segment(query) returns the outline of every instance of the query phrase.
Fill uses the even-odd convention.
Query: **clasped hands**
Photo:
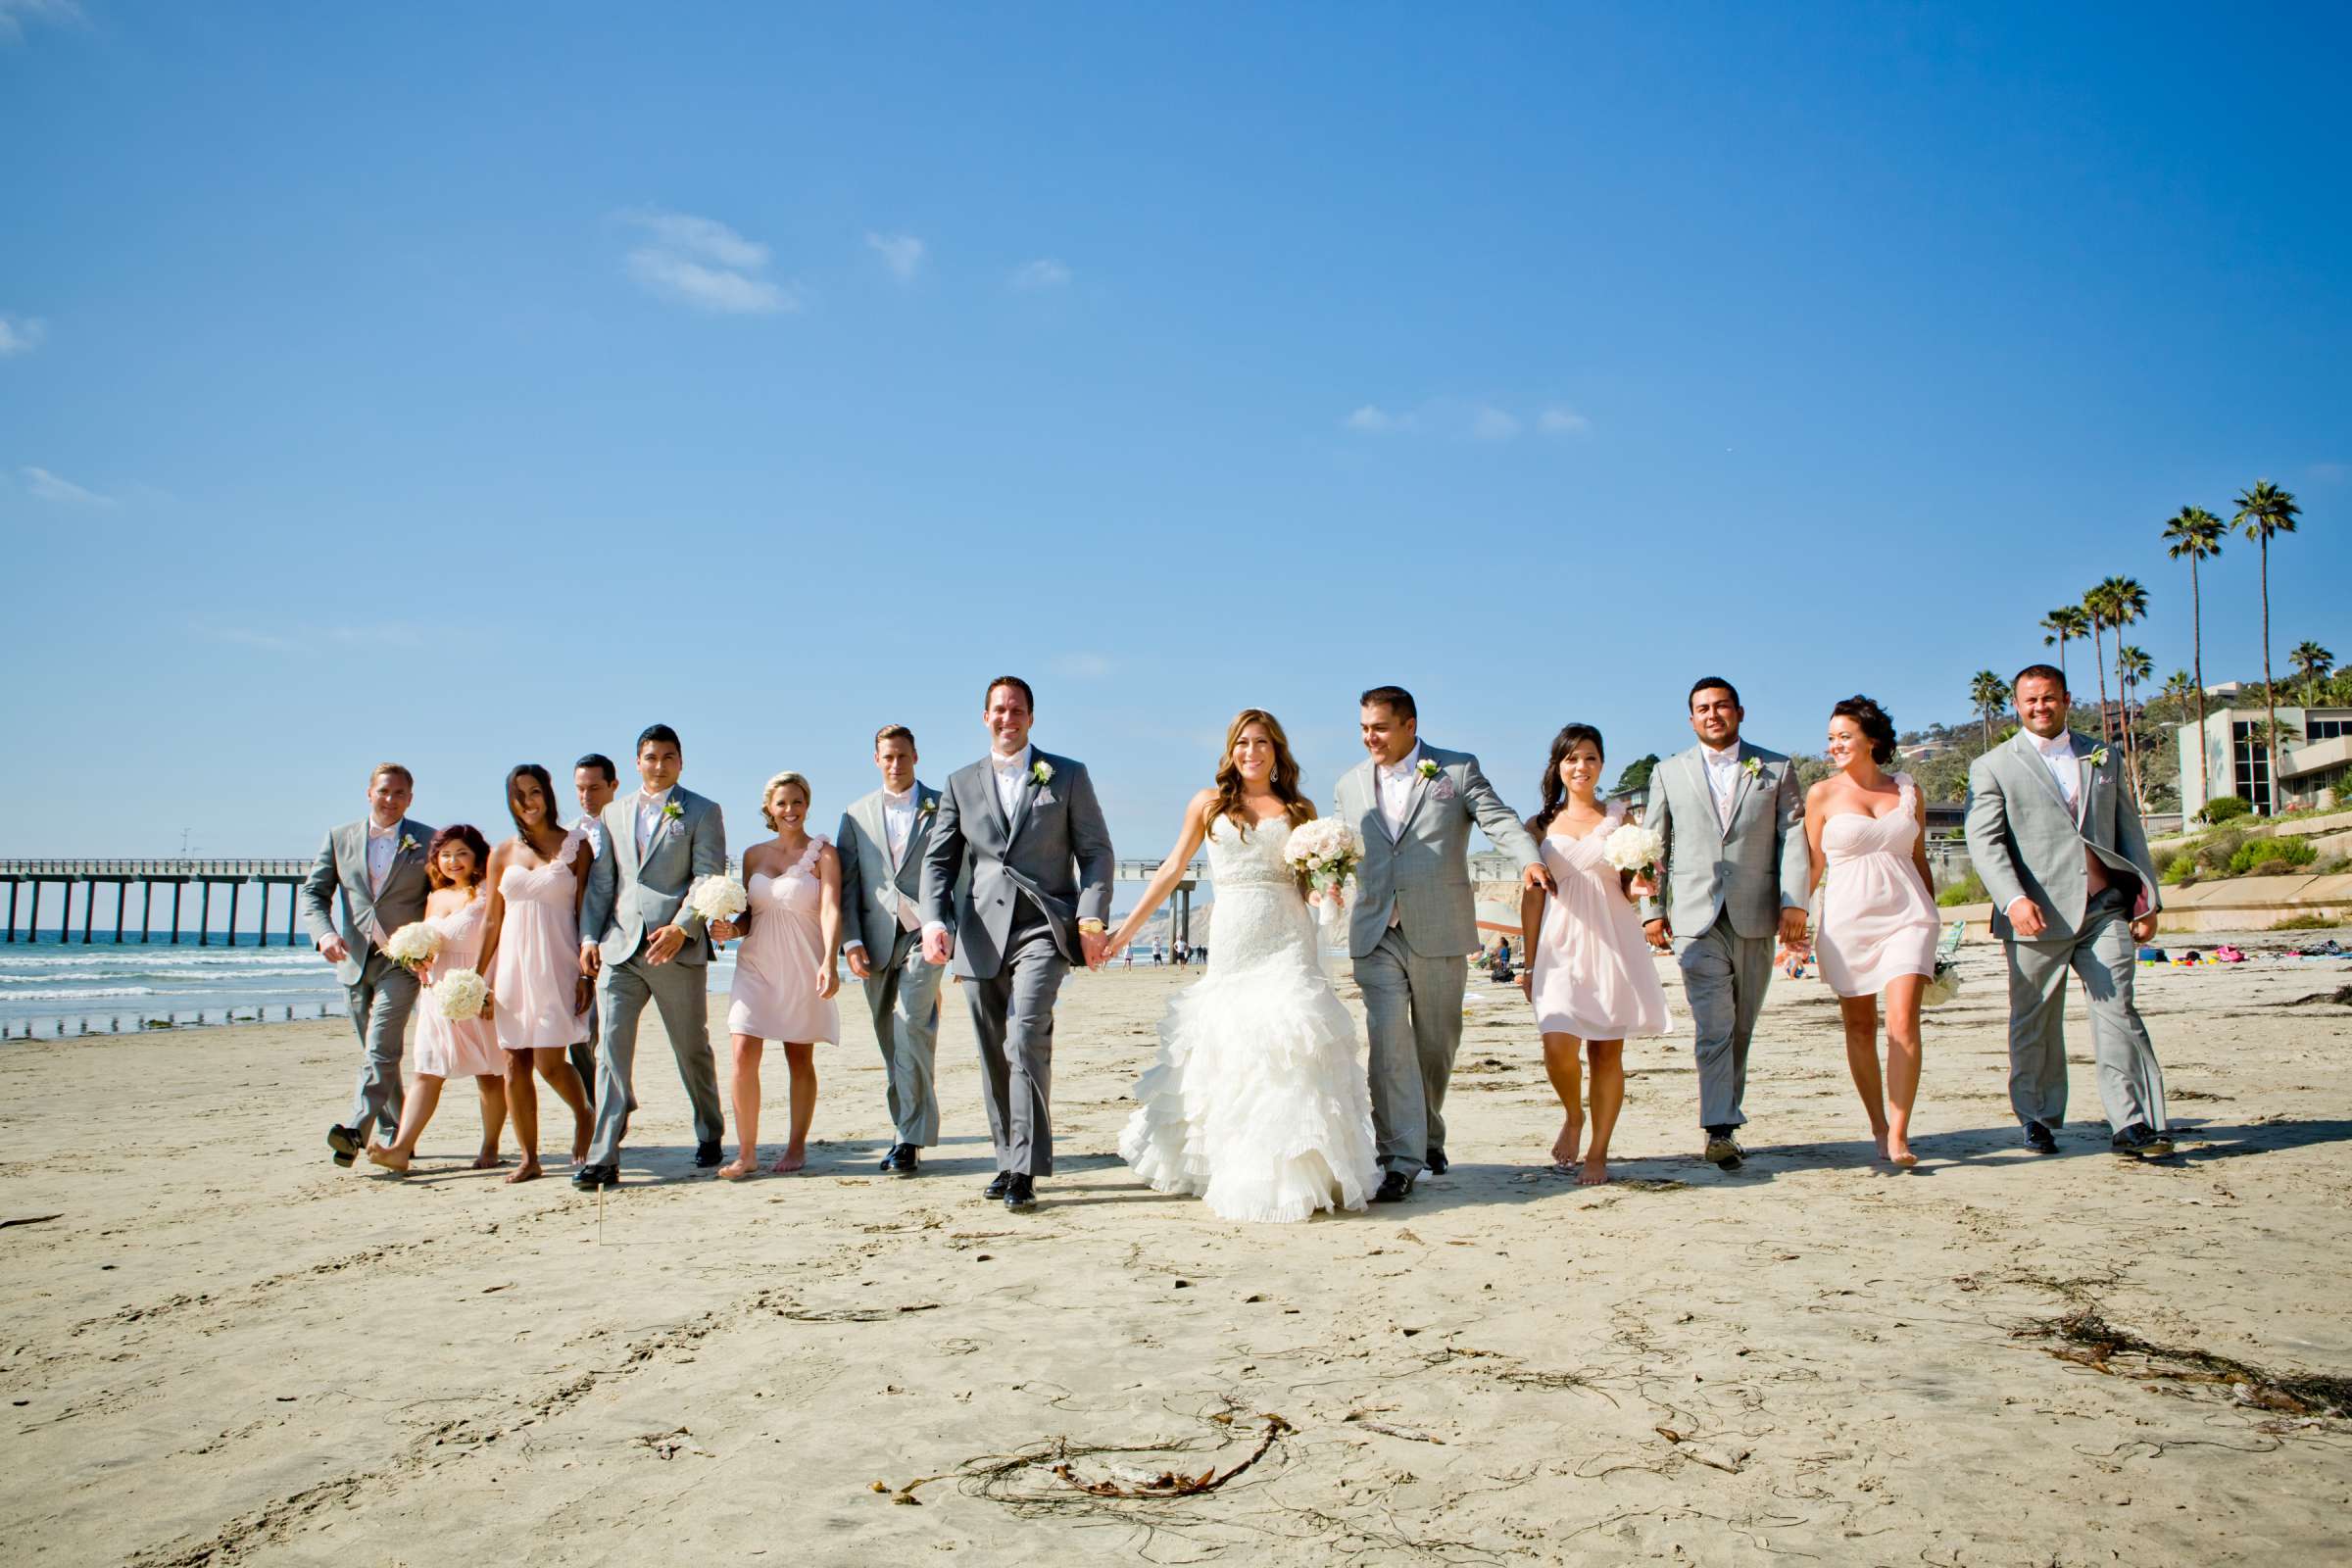
[[[1099,920],[1080,921],[1080,942],[1084,964],[1090,969],[1099,969],[1113,950],[1109,937]],[[927,932],[922,949],[927,962],[943,966],[951,962],[954,956],[954,938],[948,930],[942,928]]]

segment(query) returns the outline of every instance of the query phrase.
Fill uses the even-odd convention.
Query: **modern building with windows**
[[[2193,816],[2210,798],[2233,794],[2247,801],[2256,812],[2331,808],[2352,799],[2352,708],[2306,708],[2281,706],[2276,710],[2282,731],[2275,792],[2269,750],[2261,741],[2265,715],[2261,709],[2231,708],[2209,711],[2202,733],[2194,722],[2177,727],[2183,812]],[[2197,765],[2201,742],[2205,767]]]

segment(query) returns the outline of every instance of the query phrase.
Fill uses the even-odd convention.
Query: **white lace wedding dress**
[[[1325,1208],[1361,1209],[1379,1179],[1367,1086],[1352,1020],[1320,970],[1314,919],[1282,857],[1291,829],[1281,819],[1243,830],[1221,817],[1206,837],[1215,913],[1207,976],[1173,999],[1159,1026],[1160,1052],[1133,1089],[1139,1104],[1120,1137],[1120,1155],[1156,1192],[1196,1194],[1221,1218],[1243,1221],[1296,1222]]]

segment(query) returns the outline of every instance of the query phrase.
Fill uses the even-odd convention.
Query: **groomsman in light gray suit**
[[[593,858],[600,858],[610,853],[601,815],[616,795],[617,771],[611,758],[592,752],[580,758],[574,767],[574,786],[582,813],[575,825],[589,841]],[[593,1097],[597,1076],[596,1065],[600,1033],[593,982],[583,976],[583,984],[591,988],[586,1007],[588,1032],[585,1039],[570,1046],[568,1055],[584,1086]]]
[[[695,1164],[707,1168],[718,1164],[722,1117],[708,1031],[708,967],[711,952],[710,934],[684,899],[694,881],[725,870],[723,816],[715,804],[677,786],[683,752],[674,729],[656,723],[640,734],[635,755],[642,790],[611,802],[602,815],[606,849],[592,863],[581,912],[582,971],[597,977],[601,1026],[594,1129],[586,1160],[573,1177],[574,1185],[588,1190],[618,1185],[618,1153],[633,1104],[633,1063],[638,1024],[649,1000],[658,1007],[692,1106],[697,1148]]]
[[[301,893],[306,928],[347,991],[349,1010],[364,1054],[349,1118],[329,1127],[327,1139],[335,1165],[349,1168],[370,1140],[370,1129],[380,1123],[384,1143],[395,1139],[405,1099],[401,1073],[404,1030],[418,991],[416,977],[380,951],[391,933],[421,918],[428,890],[424,857],[435,830],[405,815],[413,795],[413,776],[404,765],[383,762],[369,776],[367,818],[330,830]]]
[[[1369,758],[1339,780],[1335,814],[1358,829],[1366,847],[1349,922],[1349,954],[1367,1010],[1368,1073],[1382,1179],[1375,1201],[1401,1201],[1422,1170],[1442,1175],[1448,1167],[1442,1109],[1460,1040],[1468,956],[1480,949],[1468,861],[1469,829],[1474,819],[1494,846],[1514,858],[1528,886],[1552,890],[1535,844],[1517,814],[1499,800],[1474,756],[1436,749],[1419,742],[1415,700],[1402,687],[1383,686],[1361,694],[1360,734]]]
[[[1751,1038],[1775,965],[1775,939],[1799,947],[1806,940],[1809,858],[1802,822],[1803,799],[1790,759],[1741,740],[1742,710],[1736,689],[1721,677],[1705,677],[1689,693],[1690,721],[1699,744],[1654,766],[1643,822],[1661,835],[1666,847],[1660,873],[1667,892],[1667,907],[1645,896],[1641,911],[1653,946],[1673,944],[1692,1018],[1706,1158],[1726,1171],[1740,1169],[1744,1155],[1733,1133],[1746,1121],[1742,1104]]]
[[[1102,959],[1115,865],[1113,848],[1086,768],[1076,760],[1037,751],[1027,740],[1035,713],[1031,687],[1017,676],[1000,676],[987,688],[984,714],[991,736],[990,756],[951,775],[939,801],[924,853],[920,888],[926,956],[936,965],[952,962],[966,992],[978,1045],[998,1173],[985,1192],[1017,1212],[1035,1205],[1034,1178],[1053,1173],[1050,1104],[1053,1011],[1060,983],[1073,962],[1097,968]]]
[[[1972,763],[1965,832],[1973,865],[1992,898],[1992,934],[2006,944],[2009,961],[2011,1098],[2030,1149],[2054,1153],[2054,1130],[2063,1124],[2069,1090],[2062,1022],[2069,970],[2084,983],[2099,1092],[2118,1154],[2150,1159],[2172,1153],[2161,1070],[2134,1000],[2136,946],[2152,937],[2161,901],[2137,802],[2109,749],[2071,732],[2066,722],[2071,701],[2061,669],[2034,663],[2019,673],[2013,691],[2022,730]]]
[[[861,981],[884,1065],[894,1143],[880,1169],[907,1178],[919,1173],[919,1151],[938,1143],[940,1117],[933,1076],[942,969],[922,956],[920,905],[922,861],[941,793],[917,782],[915,738],[906,726],[892,723],[875,736],[875,760],[883,787],[855,802],[843,815],[837,832],[844,956],[853,974]]]

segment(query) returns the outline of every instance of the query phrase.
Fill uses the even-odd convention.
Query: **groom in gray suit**
[[[349,1168],[369,1141],[370,1128],[380,1125],[385,1143],[395,1139],[404,1102],[401,1064],[405,1027],[418,991],[416,976],[380,951],[393,931],[422,918],[428,889],[424,857],[435,830],[405,815],[413,796],[413,776],[404,765],[383,762],[369,776],[367,818],[330,830],[301,893],[306,928],[347,991],[349,1010],[364,1053],[349,1119],[329,1127],[327,1139],[335,1165]]]
[[[690,1101],[698,1144],[695,1163],[706,1168],[718,1164],[722,1118],[708,1029],[709,932],[684,898],[695,880],[723,872],[726,864],[723,819],[716,804],[677,786],[683,752],[674,729],[656,723],[640,734],[635,758],[643,788],[607,806],[602,816],[606,850],[592,863],[581,911],[581,970],[598,979],[598,1003],[603,1028],[599,1051],[595,1125],[586,1160],[572,1179],[582,1190],[617,1186],[619,1151],[633,1104],[633,1061],[638,1024],[649,1000],[658,1007]]]
[[[883,787],[850,805],[837,832],[844,958],[862,985],[885,1069],[887,1102],[894,1129],[894,1145],[880,1165],[883,1172],[908,1178],[919,1172],[919,1151],[938,1143],[940,1116],[933,1075],[942,969],[922,956],[919,897],[922,861],[941,793],[917,782],[915,738],[906,725],[890,724],[875,735],[875,760]]]
[[[1690,721],[1699,744],[1654,766],[1644,820],[1666,843],[1659,872],[1667,893],[1667,907],[1645,896],[1641,910],[1652,946],[1674,946],[1693,1022],[1705,1158],[1727,1171],[1740,1169],[1744,1155],[1733,1133],[1746,1121],[1742,1104],[1751,1036],[1773,972],[1775,938],[1797,947],[1806,940],[1809,857],[1802,821],[1803,799],[1790,759],[1744,742],[1739,730],[1744,715],[1735,687],[1718,676],[1696,681],[1689,696]]]
[[[2136,948],[2153,935],[2161,900],[2137,802],[2110,751],[2068,729],[2069,692],[2061,669],[2034,663],[2019,673],[2013,688],[2021,731],[1972,763],[1965,832],[1972,862],[1994,903],[1992,934],[2006,945],[2009,960],[2011,1099],[2031,1149],[2055,1153],[2054,1130],[2064,1123],[2068,1085],[2063,1034],[2065,984],[2070,969],[2083,980],[2100,1096],[2118,1154],[2150,1159],[2172,1153],[2161,1070],[2134,1002]]]
[[[1480,948],[1468,863],[1469,829],[1474,819],[1494,847],[1513,858],[1529,887],[1553,888],[1533,840],[1516,814],[1498,799],[1473,755],[1444,751],[1419,742],[1415,700],[1401,687],[1382,686],[1361,694],[1359,722],[1368,760],[1340,778],[1334,814],[1356,828],[1366,846],[1349,925],[1349,950],[1367,1014],[1370,1088],[1382,1179],[1375,1201],[1401,1201],[1422,1169],[1442,1175],[1447,1168],[1442,1108],[1460,1041],[1468,956]]]
[[[987,688],[984,716],[991,734],[990,756],[951,775],[939,801],[922,858],[920,891],[925,956],[934,964],[953,964],[967,996],[979,1052],[998,1173],[985,1192],[1016,1212],[1034,1206],[1034,1178],[1052,1174],[1050,1103],[1053,1008],[1070,964],[1101,965],[1116,859],[1086,767],[1073,760],[1037,751],[1027,740],[1035,713],[1031,687],[1017,676],[1000,676]]]

